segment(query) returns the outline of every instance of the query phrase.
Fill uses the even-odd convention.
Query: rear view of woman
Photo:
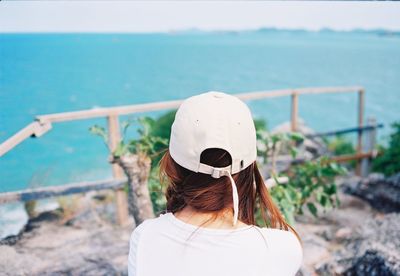
[[[160,163],[160,174],[168,183],[166,194],[167,202],[167,212],[158,218],[147,220],[134,230],[131,237],[129,259],[129,276],[259,276],[263,275],[280,276],[294,276],[302,263],[302,248],[296,232],[287,224],[271,198],[256,164],[256,132],[251,114],[247,106],[236,97],[221,92],[209,92],[189,98],[182,103],[176,114],[172,128],[169,148]],[[267,227],[263,228],[256,226],[255,212],[260,212]]]

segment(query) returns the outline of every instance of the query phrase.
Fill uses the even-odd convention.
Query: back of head
[[[233,210],[234,217],[247,224],[256,225],[256,213],[260,215],[263,224],[269,227],[295,231],[284,219],[270,196],[256,163],[256,138],[254,124],[248,107],[236,97],[218,92],[209,92],[190,98],[183,102],[176,115],[171,134],[170,146],[160,162],[160,176],[168,182],[166,193],[168,212],[177,212],[188,206],[199,212],[213,212],[216,216],[227,210]]]

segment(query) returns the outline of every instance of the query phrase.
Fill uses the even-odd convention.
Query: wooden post
[[[369,152],[373,153],[375,148],[376,138],[376,120],[373,118],[368,118],[367,123],[367,125],[372,127],[372,129],[370,129],[366,132],[364,136],[365,138],[363,145],[364,152]],[[370,171],[371,163],[371,157],[367,158],[365,158],[361,160],[361,176],[363,177],[367,177]]]
[[[364,114],[365,91],[362,89],[358,91],[358,126],[361,127],[363,126]],[[357,154],[361,154],[362,152],[362,140],[363,134],[361,130],[358,131],[357,146]],[[356,170],[356,175],[361,176],[361,163],[362,159],[357,161]]]
[[[297,129],[298,109],[298,95],[296,91],[292,91],[294,92],[291,95],[291,129],[292,131],[296,131]]]
[[[126,194],[123,189],[117,189],[116,194],[117,216],[117,221],[119,225],[125,225],[128,220],[128,208]],[[115,150],[121,138],[120,133],[118,117],[117,115],[109,115],[108,118],[109,147],[111,153],[114,149]],[[124,178],[124,174],[122,168],[117,164],[113,162],[112,167],[113,177],[116,179],[120,179]]]

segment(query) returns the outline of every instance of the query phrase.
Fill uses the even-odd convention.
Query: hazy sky
[[[334,2],[330,1],[324,2],[236,2],[184,2],[180,1],[172,2],[163,1],[159,2],[101,1],[72,1],[68,2],[58,1],[48,1],[44,2],[36,1],[0,1],[0,32],[153,32],[189,29],[194,28],[205,30],[232,30],[251,29],[263,27],[292,28],[302,28],[314,30],[327,27],[339,30],[347,30],[357,28],[369,29],[376,28],[383,28],[391,30],[400,30],[400,3],[392,2]]]

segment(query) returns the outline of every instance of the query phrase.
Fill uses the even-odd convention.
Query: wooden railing
[[[37,116],[33,122],[9,138],[0,145],[0,157],[4,155],[26,139],[30,137],[39,137],[51,130],[53,123],[88,119],[103,117],[107,118],[109,138],[109,149],[113,152],[120,139],[119,116],[136,113],[171,109],[178,108],[183,100],[177,100],[173,101],[169,101],[113,107],[84,110],[43,115]],[[252,92],[234,95],[243,100],[255,100],[287,96],[291,97],[291,130],[296,132],[298,124],[299,96],[307,94],[348,93],[358,93],[357,120],[357,125],[359,130],[363,127],[364,117],[364,106],[365,92],[363,88],[358,86],[351,86],[349,87],[329,87],[305,88]],[[124,224],[127,220],[128,212],[126,196],[121,187],[124,181],[124,175],[121,168],[116,164],[112,164],[113,179],[109,184],[106,180],[92,183],[84,183],[66,184],[60,187],[47,187],[41,188],[41,196],[47,197],[56,195],[76,193],[99,189],[116,189],[117,216],[119,224]],[[38,199],[40,196],[33,196],[36,190],[29,190],[0,194],[0,204],[14,200]],[[350,160],[358,159],[356,171],[359,175],[361,171],[361,160],[372,156],[372,153],[363,153],[362,136],[362,131],[358,130],[357,153],[353,156],[345,157]],[[68,185],[75,188],[68,189]]]

